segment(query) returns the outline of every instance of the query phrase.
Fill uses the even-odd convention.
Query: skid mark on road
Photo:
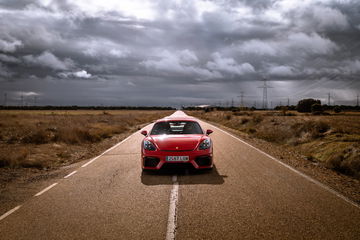
[[[166,240],[174,240],[175,238],[176,233],[177,215],[178,197],[179,189],[179,184],[177,180],[177,176],[175,175],[172,177],[173,185],[170,196],[169,212],[168,219],[167,231],[166,236]]]

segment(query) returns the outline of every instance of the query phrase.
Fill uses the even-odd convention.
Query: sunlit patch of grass
[[[64,148],[75,147],[84,152],[92,150],[90,144],[100,144],[106,139],[110,139],[120,134],[128,132],[141,124],[148,123],[154,120],[170,115],[173,111],[124,110],[115,110],[99,111],[95,110],[63,111],[35,111],[5,110],[0,112],[0,167],[25,167],[40,168],[57,165],[68,162],[65,158],[72,158],[72,154],[53,146],[62,146],[59,148]],[[33,151],[34,147],[38,150],[33,154],[29,149]],[[76,159],[82,158],[78,156]]]
[[[274,111],[244,111],[236,112],[214,111],[205,113],[202,111],[192,111],[187,113],[205,120],[215,122],[234,129],[248,134],[253,137],[265,140],[269,142],[281,145],[288,145],[294,147],[308,157],[312,161],[318,161],[322,163],[327,167],[346,174],[360,177],[360,149],[359,145],[360,141],[360,114],[353,113],[338,115],[315,116],[306,114],[288,112]]]

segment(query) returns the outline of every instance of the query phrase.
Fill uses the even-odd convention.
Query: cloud
[[[89,73],[85,70],[78,70],[80,71],[68,72],[62,72],[58,74],[60,77],[65,78],[75,77],[76,78],[85,78],[85,79],[93,77],[91,76],[93,75]]]
[[[302,50],[309,53],[318,54],[331,54],[335,52],[335,51],[339,49],[337,45],[329,39],[327,38],[322,37],[317,33],[314,32],[310,34],[300,33],[302,32],[298,33],[294,33],[289,35],[287,44],[289,48],[296,50]]]
[[[309,55],[327,55],[332,54],[339,49],[336,43],[325,37],[320,36],[319,34],[314,32],[310,34],[308,34],[301,32],[294,33],[290,32],[287,37],[276,40],[275,39],[267,40],[253,39],[242,43],[234,48],[238,51],[244,53],[260,55],[264,55],[280,57],[287,56],[294,56],[295,54],[303,56],[304,54]]]
[[[39,66],[46,67],[56,70],[66,70],[72,67],[73,67],[74,63],[71,59],[67,58],[63,60],[61,60],[49,51],[44,51],[44,52],[37,56],[29,55],[27,55],[23,57],[24,61],[30,64]]]
[[[15,57],[3,54],[0,54],[0,61],[10,63],[18,63],[21,61]]]
[[[332,7],[326,6],[305,4],[295,9],[292,9],[286,13],[296,26],[303,31],[307,32],[320,31],[342,31],[348,29],[350,25],[349,21],[347,16],[338,9]]]
[[[13,73],[5,66],[0,62],[0,76],[3,77],[9,77],[13,75]]]
[[[96,103],[113,104],[163,104],[158,92],[166,93],[169,100],[166,104],[177,104],[181,101],[202,104],[238,95],[239,90],[247,86],[254,102],[262,93],[257,87],[262,75],[268,74],[269,78],[280,79],[285,85],[290,81],[299,82],[283,89],[278,94],[288,95],[301,88],[303,96],[314,90],[306,87],[315,79],[329,79],[316,86],[320,91],[338,85],[329,82],[336,78],[341,89],[360,89],[356,77],[359,73],[360,40],[359,29],[360,17],[356,9],[360,9],[360,1],[344,1],[323,0],[315,1],[273,0],[201,0],[197,1],[139,0],[109,1],[83,0],[73,1],[12,0],[0,2],[0,50],[1,74],[0,91],[43,91],[42,102],[56,104]],[[275,88],[268,92],[270,98]]]
[[[287,66],[271,66],[268,71],[269,74],[273,76],[290,77],[295,75],[295,71],[293,67]]]
[[[18,40],[12,40],[14,41],[8,40],[0,39],[0,51],[7,52],[14,52],[19,48],[23,46],[22,42]]]
[[[232,58],[224,58],[217,52],[216,52],[212,54],[213,61],[209,61],[206,65],[209,69],[227,73],[234,75],[242,75],[256,72],[254,68],[251,64],[247,63],[239,64]]]
[[[141,62],[141,65],[145,66],[146,68],[154,70],[161,74],[161,73],[165,73],[169,74],[170,73],[174,75],[192,76],[199,80],[216,78],[220,78],[223,76],[219,72],[215,71],[211,71],[207,69],[201,67],[197,65],[198,59],[196,55],[191,51],[187,49],[183,50],[174,52],[170,52],[166,50],[162,51],[158,54],[157,59],[151,59]]]
[[[360,73],[360,60],[355,60],[351,61],[349,60],[344,62],[342,67],[341,68],[342,72],[346,74],[355,74]]]
[[[39,96],[42,94],[40,93],[35,92],[31,91],[29,92],[18,92],[18,95],[22,95],[27,97],[32,96]]]
[[[97,38],[92,38],[90,39],[85,39],[79,43],[78,42],[78,47],[84,50],[82,50],[83,54],[94,58],[99,57],[108,57],[121,58],[125,58],[130,55],[130,51],[125,47],[122,45],[118,43],[116,43],[107,39]]]
[[[337,9],[335,9],[328,7],[318,7],[320,6],[313,8],[313,12],[312,12],[314,20],[315,20],[319,30],[334,29],[338,29],[342,30],[348,28],[349,24],[347,18],[342,12]]]
[[[267,55],[274,56],[278,54],[278,49],[277,51],[278,44],[274,44],[274,42],[268,42],[262,41],[258,39],[254,39],[247,41],[240,45],[239,48],[240,51],[246,53],[261,55]]]
[[[83,70],[75,72],[72,74],[76,77],[81,78],[90,78],[92,76],[89,72],[88,74],[87,71]]]

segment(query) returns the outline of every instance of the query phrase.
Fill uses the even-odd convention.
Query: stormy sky
[[[356,97],[360,92],[360,1],[356,0],[201,0],[194,1],[182,0],[26,0],[0,0],[0,94],[3,99],[1,104],[14,105],[51,105],[152,105],[173,106],[203,104],[232,104],[239,104],[239,95],[243,92],[244,104],[261,106],[263,78],[267,78],[269,105],[292,104],[303,98],[314,97],[327,104],[329,92],[331,104],[356,104]]]

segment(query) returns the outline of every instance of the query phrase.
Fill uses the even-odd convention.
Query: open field
[[[97,156],[104,151],[122,140],[145,124],[170,114],[174,111],[130,110],[73,110],[69,111],[53,110],[38,111],[32,110],[0,110],[0,212],[24,202],[49,181],[65,174],[70,170],[76,168],[84,160]]]
[[[278,146],[287,147],[297,151],[306,157],[310,161],[336,171],[356,178],[360,178],[360,113],[356,112],[352,112],[320,116],[316,116],[309,114],[302,114],[295,112],[267,111],[239,111],[235,112],[227,111],[212,111],[208,112],[200,111],[189,111],[188,114],[202,119],[220,124],[248,135],[253,138],[261,139]]]
[[[122,110],[104,111],[79,110],[73,111],[33,111],[5,110],[0,112],[0,167],[15,168],[28,168],[49,169],[70,164],[89,157],[94,156],[112,145],[118,140],[117,136],[133,130],[142,124],[150,122],[164,116],[169,115],[170,111],[138,111],[130,110],[126,111]]]

